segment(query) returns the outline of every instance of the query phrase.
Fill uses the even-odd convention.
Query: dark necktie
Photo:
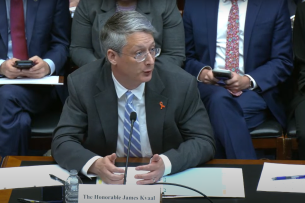
[[[11,0],[10,3],[10,26],[12,43],[13,55],[13,57],[19,59],[23,60],[27,60],[28,58],[28,54],[26,41],[25,30],[24,9],[23,4],[23,0]]]

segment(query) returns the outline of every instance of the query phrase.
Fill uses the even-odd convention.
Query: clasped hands
[[[35,57],[31,57],[29,60],[33,61],[35,65],[29,69],[20,69],[15,67],[15,61],[16,61],[20,60],[15,58],[9,59],[3,62],[0,68],[0,74],[5,75],[7,78],[12,79],[19,77],[37,78],[41,78],[49,74],[50,74],[50,68],[48,64],[39,57],[37,56],[33,56]]]
[[[88,171],[88,173],[92,173],[98,175],[103,181],[104,182],[108,184],[123,184],[124,174],[124,169],[116,167],[114,164],[115,164],[115,160],[117,157],[115,153],[112,154],[98,159],[91,165],[91,166]],[[149,184],[153,183],[162,178],[163,175],[165,170],[165,166],[163,161],[161,157],[159,155],[155,154],[151,159],[151,160],[149,164],[136,167],[136,170],[141,171],[148,171],[148,173],[135,175],[135,179],[139,179],[136,183],[139,185]]]
[[[223,87],[229,90],[234,93],[240,92],[241,91],[250,87],[250,78],[246,76],[242,76],[234,72],[231,72],[232,78],[225,81],[224,80],[225,84]],[[213,76],[213,74],[212,70],[207,69],[203,69],[205,70],[202,70],[199,76],[199,80],[206,84],[210,84],[217,85],[217,84],[219,81],[218,79]]]

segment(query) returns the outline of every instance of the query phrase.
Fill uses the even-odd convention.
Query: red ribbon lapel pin
[[[160,104],[160,108],[161,110],[166,107],[164,106],[162,101],[158,104]]]

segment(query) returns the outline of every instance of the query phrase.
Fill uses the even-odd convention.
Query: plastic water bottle
[[[65,184],[65,202],[68,203],[78,203],[78,196],[79,188],[79,184],[82,184],[82,181],[77,174],[78,174],[76,170],[70,170],[70,175],[66,181]]]

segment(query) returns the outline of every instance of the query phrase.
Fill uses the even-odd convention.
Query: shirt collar
[[[115,88],[117,95],[118,99],[119,99],[129,90],[127,89],[119,83],[113,74],[112,72],[112,78],[114,82]],[[137,96],[138,100],[141,100],[144,94],[145,84],[146,83],[141,83],[138,87],[132,90],[130,90],[135,96],[136,98]]]

